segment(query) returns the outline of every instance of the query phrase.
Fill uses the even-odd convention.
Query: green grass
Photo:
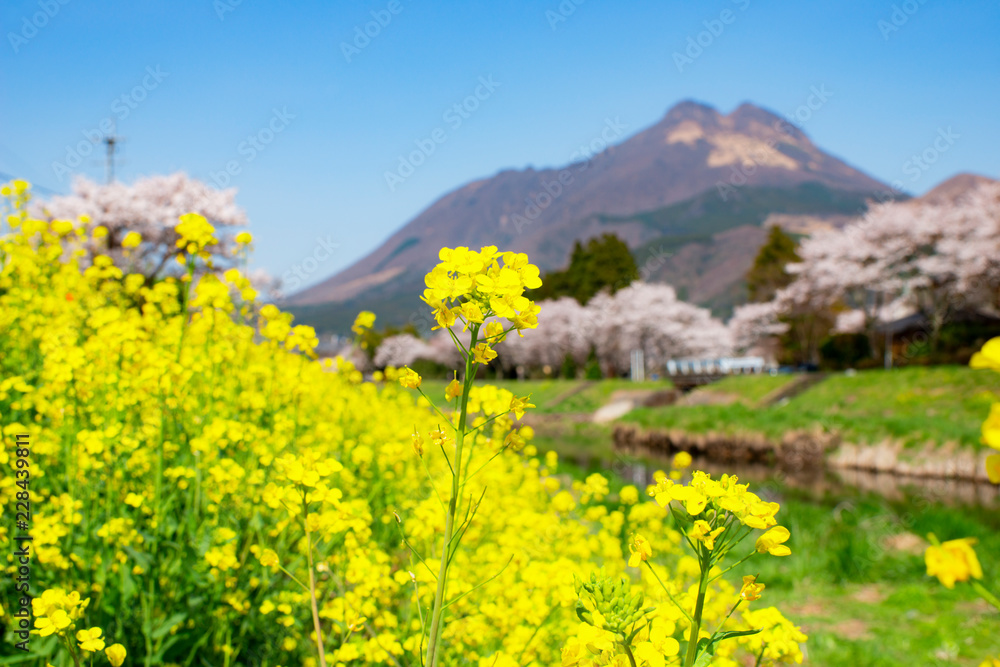
[[[674,428],[694,432],[756,432],[777,439],[787,430],[821,427],[825,430],[838,432],[852,442],[875,443],[891,438],[910,444],[955,442],[967,446],[978,446],[981,425],[992,402],[1000,399],[1000,380],[995,373],[972,370],[958,365],[862,371],[853,376],[836,374],[785,403],[755,410],[744,404],[640,408],[623,417],[623,421],[654,428]],[[738,378],[747,382],[757,380],[767,383],[773,380],[766,375],[756,378]],[[766,392],[743,387],[744,391],[755,394]]]
[[[776,499],[783,505],[778,518],[791,532],[792,555],[786,558],[753,559],[741,574],[758,573],[767,586],[760,604],[775,605],[809,633],[809,665],[977,665],[987,656],[1000,652],[1000,612],[979,603],[977,594],[967,585],[959,584],[951,591],[927,576],[920,545],[910,550],[895,549],[892,538],[905,534],[922,537],[933,531],[941,540],[970,536],[980,539],[976,548],[984,568],[984,585],[995,590],[999,565],[994,555],[1000,552],[1000,517],[992,508],[950,507],[913,498],[896,504],[875,496],[841,491],[836,497],[818,497],[784,489]]]
[[[669,382],[663,381],[638,383],[623,379],[609,379],[597,381],[552,379],[548,380],[487,380],[480,381],[480,384],[489,384],[504,388],[519,396],[531,394],[531,402],[537,406],[531,412],[539,414],[578,413],[591,413],[609,401],[612,394],[619,390],[665,390],[673,387]],[[425,379],[421,386],[425,393],[439,404],[443,403],[444,389],[449,381]]]
[[[715,393],[736,395],[739,401],[747,405],[752,406],[758,403],[767,396],[793,382],[798,376],[790,374],[782,374],[776,375],[763,374],[759,375],[738,375],[730,376],[705,387],[702,391],[709,391]]]
[[[573,461],[582,468],[592,466],[594,471],[600,471],[603,463],[612,460],[614,456],[612,446],[612,427],[608,424],[597,424],[589,422],[577,422],[567,419],[535,425],[535,436],[532,442],[541,451],[555,451],[559,456],[561,461]]]

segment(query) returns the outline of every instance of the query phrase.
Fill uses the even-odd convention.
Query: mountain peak
[[[920,201],[935,204],[946,204],[955,202],[971,190],[981,185],[996,183],[997,181],[991,178],[977,174],[962,172],[944,181],[936,186],[919,198]]]
[[[663,119],[663,123],[673,124],[682,122],[686,120],[691,120],[703,125],[707,122],[713,123],[717,123],[722,116],[714,107],[694,100],[688,99],[678,103],[668,110]]]
[[[764,140],[783,136],[794,143],[811,143],[806,135],[797,127],[775,112],[748,102],[744,102],[726,116],[712,106],[689,99],[680,102],[668,110],[658,126],[666,128],[672,128],[679,125],[685,125],[690,128],[695,124],[704,132],[720,131],[726,133],[738,133]]]
[[[788,135],[799,141],[808,141],[806,135],[794,125],[781,116],[767,109],[748,102],[744,102],[727,116],[731,122],[735,131],[749,134],[772,133],[776,132]]]

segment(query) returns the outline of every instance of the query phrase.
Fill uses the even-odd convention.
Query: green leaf
[[[178,634],[170,637],[160,646],[158,651],[154,654],[154,664],[157,662],[161,662],[169,649],[175,644],[186,638],[183,634],[179,633]]]
[[[148,554],[139,551],[130,546],[126,546],[122,549],[145,571],[150,571],[152,565],[151,560]]]
[[[729,638],[754,635],[762,632],[762,627],[761,629],[736,631],[727,631],[719,633],[712,641],[713,644]]]
[[[166,635],[170,631],[173,626],[182,622],[187,618],[187,614],[183,612],[179,612],[166,619],[156,630],[152,632],[151,637],[158,640]]]
[[[710,667],[714,654],[714,649],[713,644],[709,638],[701,638],[698,643],[698,647],[696,651],[697,658],[695,662],[695,667]]]
[[[699,640],[698,647],[696,654],[698,657],[695,663],[695,667],[709,667],[714,656],[715,645],[719,642],[729,638],[754,635],[760,633],[762,629],[750,630],[728,631],[721,632],[712,638],[703,638]]]
[[[714,657],[714,653],[707,651],[700,654],[694,663],[695,667],[710,667],[711,664]]]
[[[137,587],[129,569],[125,568],[123,573],[122,594],[122,598],[126,600],[131,599],[137,592]]]

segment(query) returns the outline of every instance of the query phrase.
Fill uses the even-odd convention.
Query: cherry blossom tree
[[[213,251],[221,269],[231,262],[232,240],[224,233],[225,228],[243,226],[247,221],[245,213],[235,202],[236,189],[218,190],[181,172],[169,175],[140,178],[130,185],[118,182],[99,184],[81,176],[74,181],[72,194],[34,203],[33,214],[45,219],[79,220],[81,216],[88,216],[92,224],[104,226],[109,231],[103,239],[87,242],[89,252],[110,254],[122,265],[131,265],[133,270],[153,279],[173,270],[172,258],[176,251],[177,234],[174,229],[180,215],[191,212],[202,214],[223,233],[217,234],[220,242]],[[127,234],[134,231],[142,235],[143,243],[125,258],[122,242]]]
[[[929,323],[931,344],[935,345],[946,318],[956,310],[997,307],[1000,284],[1000,184],[987,184],[972,190],[953,202],[892,202],[872,207],[864,218],[840,230],[817,235],[803,241],[799,252],[802,262],[789,265],[788,269],[797,279],[777,295],[778,308],[786,317],[807,312],[820,313],[840,303],[864,312],[865,328],[872,336],[876,321],[884,318],[885,308],[902,300],[925,315]]]
[[[745,354],[756,348],[766,341],[787,332],[790,325],[779,320],[780,312],[776,301],[761,303],[749,303],[736,307],[727,325],[733,344],[734,351],[739,354]]]
[[[669,285],[635,282],[612,295],[601,293],[589,302],[587,307],[592,313],[592,336],[598,359],[603,366],[615,374],[624,374],[630,369],[632,350],[642,349],[647,367],[662,367],[669,359],[692,358],[715,358],[731,354],[732,342],[729,330],[707,310],[678,300],[674,289]]]
[[[412,365],[417,359],[433,359],[436,355],[436,351],[426,342],[410,334],[401,334],[385,338],[379,346],[373,360],[376,367],[383,368],[387,366],[399,367]]]
[[[438,329],[425,341],[409,333],[399,334],[387,337],[381,341],[373,357],[374,367],[380,368],[409,366],[419,359],[435,362],[449,367],[458,365],[460,360],[459,353],[447,331]],[[451,330],[467,346],[471,339],[469,332],[463,332],[460,324],[456,324]]]
[[[969,301],[994,313],[1000,311],[1000,183],[982,185],[966,194],[960,201],[960,205],[947,210],[941,221],[941,225],[946,228],[954,228],[958,233],[946,235],[939,243],[939,250],[957,266],[958,283],[957,290]]]
[[[506,339],[498,348],[502,365],[507,370],[520,366],[560,368],[568,355],[579,366],[585,364],[593,345],[592,336],[592,311],[569,296],[538,303],[541,309],[538,315],[539,329],[545,332],[545,336],[519,336],[514,332],[509,333]]]

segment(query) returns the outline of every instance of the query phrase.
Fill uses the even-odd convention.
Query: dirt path
[[[762,408],[774,405],[784,400],[789,400],[799,395],[827,378],[827,374],[815,372],[802,375],[791,382],[766,395],[757,403],[756,408]]]
[[[552,406],[556,406],[560,404],[564,401],[573,396],[580,393],[590,387],[594,385],[596,381],[590,380],[581,383],[569,390],[560,394],[553,399],[550,404]]]

